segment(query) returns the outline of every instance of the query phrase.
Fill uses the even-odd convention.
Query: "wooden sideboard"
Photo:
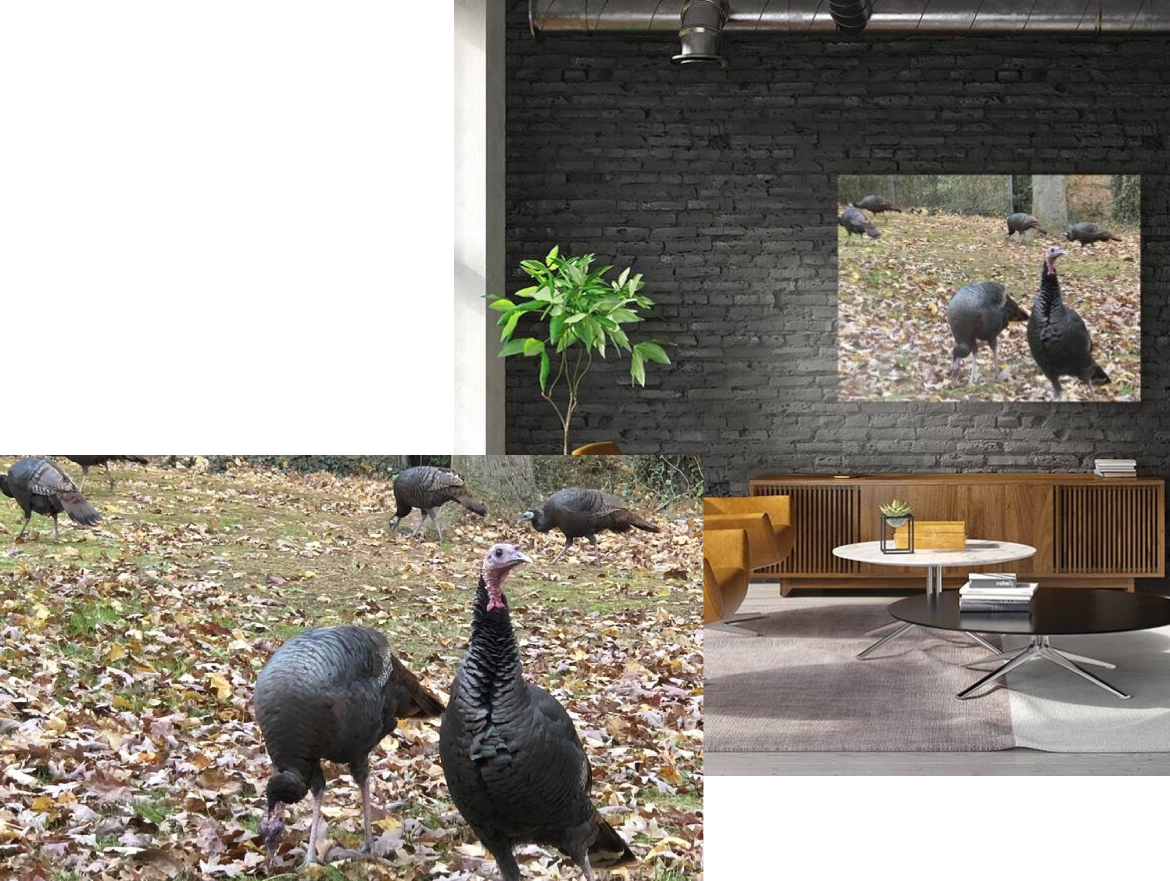
[[[1052,586],[1134,588],[1134,579],[1165,576],[1165,487],[1162,478],[1106,479],[1079,473],[923,473],[919,474],[823,475],[764,474],[749,480],[749,495],[789,495],[796,541],[792,553],[782,564],[759,571],[762,577],[780,578],[783,595],[796,588],[825,588],[890,587],[900,583],[917,583],[922,577],[921,569],[856,563],[832,556],[835,546],[878,539],[880,532],[879,505],[897,497],[908,502],[919,520],[965,520],[968,537],[1025,543],[1038,549],[1034,557],[1009,567],[1022,576]],[[965,579],[965,572],[947,573],[946,585],[959,586]]]

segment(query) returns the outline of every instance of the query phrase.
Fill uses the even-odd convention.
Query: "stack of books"
[[[1095,466],[1094,473],[1104,478],[1136,478],[1136,461],[1132,459],[1094,459]]]
[[[1038,583],[1018,582],[1014,574],[982,573],[971,573],[968,581],[959,591],[959,612],[1029,612],[1032,597],[1038,587]]]

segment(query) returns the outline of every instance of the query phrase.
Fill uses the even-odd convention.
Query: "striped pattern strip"
[[[974,778],[797,778],[709,778],[703,782],[703,876],[710,881],[752,881],[782,877],[787,881],[965,881],[969,879],[1063,879],[1075,881],[1166,879],[1170,858],[1170,777]]]

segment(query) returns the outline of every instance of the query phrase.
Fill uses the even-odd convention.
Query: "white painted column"
[[[505,0],[455,0],[455,209],[454,214],[455,300],[453,338],[455,366],[454,454],[504,453],[504,363],[498,356],[498,332],[484,294],[503,294],[505,272],[504,197],[505,79],[504,42]]]

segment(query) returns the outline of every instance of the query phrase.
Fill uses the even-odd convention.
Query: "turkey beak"
[[[516,522],[516,525],[529,521],[533,519],[533,512],[524,512],[519,518]]]
[[[518,550],[514,552],[512,559],[516,564],[523,563],[531,563],[534,561],[527,555],[521,551]]]

